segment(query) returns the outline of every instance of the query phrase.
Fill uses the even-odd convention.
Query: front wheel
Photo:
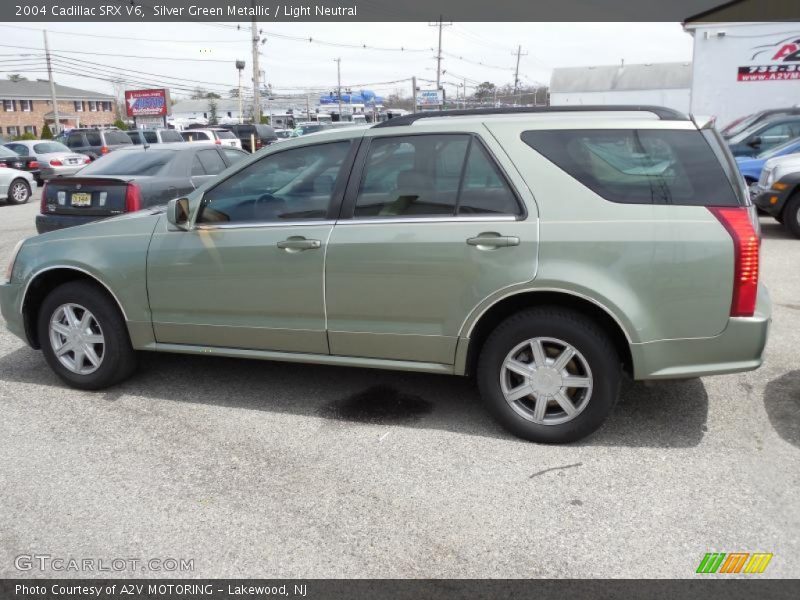
[[[479,358],[477,378],[481,396],[487,408],[504,427],[517,436],[531,441],[545,443],[564,443],[581,439],[598,429],[611,411],[618,398],[622,364],[609,337],[592,320],[577,312],[555,308],[536,308],[520,312],[503,321],[486,340]]]
[[[51,292],[44,300],[38,318],[38,333],[43,353],[48,364],[59,377],[73,387],[90,390],[102,389],[124,380],[134,371],[136,363],[125,323],[117,306],[104,290],[92,283],[83,281],[74,281],[63,284]]]
[[[783,219],[782,224],[796,237],[800,238],[800,192],[795,192],[788,201],[781,215]]]
[[[16,179],[9,185],[8,192],[8,202],[15,204],[22,204],[27,203],[31,195],[31,189],[28,183],[22,179]]]

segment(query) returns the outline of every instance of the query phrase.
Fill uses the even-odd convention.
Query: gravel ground
[[[139,373],[125,384],[98,394],[67,389],[51,372],[40,355],[3,329],[0,333],[0,577],[55,575],[92,576],[92,572],[19,571],[14,567],[17,555],[41,554],[66,558],[193,559],[194,570],[178,573],[126,568],[119,575],[221,577],[692,577],[705,552],[773,552],[765,577],[793,577],[800,573],[798,474],[800,455],[800,240],[792,239],[772,220],[764,219],[763,274],[776,306],[765,366],[752,373],[655,384],[628,383],[613,415],[600,431],[577,445],[553,447],[534,445],[510,437],[485,415],[470,381],[453,377],[185,356],[143,355]],[[25,206],[0,206],[0,259],[4,266],[16,240],[33,233],[37,199]]]

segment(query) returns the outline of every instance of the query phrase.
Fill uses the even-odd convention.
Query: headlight
[[[772,184],[774,180],[775,169],[772,169],[767,171],[767,177],[764,186],[765,188],[769,188]]]
[[[5,282],[10,282],[11,280],[16,259],[23,245],[27,238],[23,238],[22,240],[18,241],[13,250],[5,273]]]

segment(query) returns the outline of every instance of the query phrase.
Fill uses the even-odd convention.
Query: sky
[[[124,87],[172,87],[172,97],[186,97],[196,85],[222,94],[239,83],[235,60],[244,60],[243,85],[249,86],[253,75],[249,23],[187,23],[61,23],[0,23],[0,77],[19,72],[31,79],[46,77],[41,29],[47,29],[57,83],[112,94],[110,79],[121,77],[130,80]],[[443,28],[443,79],[450,95],[466,79],[468,94],[478,82],[489,81],[498,85],[513,83],[517,47],[521,45],[520,84],[547,84],[554,67],[619,64],[623,58],[627,64],[692,60],[692,39],[678,23],[473,23],[454,23]],[[410,95],[410,77],[417,76],[421,88],[436,79],[437,28],[425,23],[261,23],[260,65],[268,83],[279,93],[301,93],[335,89],[337,79],[336,58],[341,58],[342,87],[373,90],[380,95]],[[338,47],[328,43],[372,46],[391,50]]]

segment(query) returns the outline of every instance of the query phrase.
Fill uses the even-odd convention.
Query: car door
[[[392,136],[374,135],[363,143],[356,164],[364,165],[351,177],[341,220],[336,224],[330,240],[326,262],[326,303],[331,354],[447,364],[454,364],[459,332],[467,316],[484,300],[505,287],[533,279],[536,270],[537,234],[536,215],[528,216],[517,189],[508,181],[514,165],[497,163],[502,151],[495,142],[470,134],[409,134]]]
[[[309,145],[270,154],[232,174],[205,192],[189,231],[168,231],[164,221],[154,234],[148,255],[148,289],[155,336],[159,343],[195,345],[322,354],[328,354],[324,308],[323,273],[327,244],[340,204],[354,152],[351,141],[336,141]]]

